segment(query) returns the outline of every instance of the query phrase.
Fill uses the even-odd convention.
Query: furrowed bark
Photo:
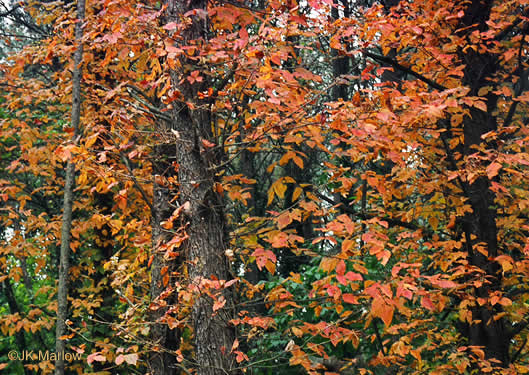
[[[73,193],[75,182],[75,165],[72,160],[68,160],[66,170],[66,178],[64,190],[62,226],[61,231],[60,261],[58,277],[58,301],[56,331],[56,353],[59,353],[58,358],[55,364],[55,375],[63,375],[65,372],[64,356],[59,354],[65,352],[65,341],[60,338],[66,334],[66,321],[68,314],[67,298],[68,296],[68,281],[70,246],[70,241],[72,222],[72,213]],[[83,49],[82,48],[82,38],[83,34],[82,25],[84,19],[85,9],[85,0],[78,0],[77,5],[77,22],[75,28],[75,41],[77,48],[74,54],[74,64],[72,82],[72,101],[71,126],[74,130],[73,138],[73,142],[77,144],[80,133],[81,93],[81,66]]]
[[[150,319],[152,323],[150,333],[150,338],[155,347],[150,356],[148,362],[150,374],[155,375],[171,375],[176,374],[176,358],[170,351],[177,349],[178,341],[178,333],[174,330],[170,330],[166,323],[160,322],[167,310],[166,306],[156,306],[158,303],[157,298],[170,284],[170,279],[164,280],[164,275],[169,275],[178,268],[179,259],[165,259],[163,251],[160,247],[171,239],[170,233],[163,228],[161,223],[171,217],[170,203],[172,196],[167,186],[164,186],[162,180],[175,174],[167,158],[168,154],[174,153],[174,145],[160,144],[155,147],[155,156],[153,166],[154,179],[153,196],[152,221],[153,261],[151,267],[151,285],[150,292],[152,300]],[[167,267],[166,273],[162,275],[162,268]],[[165,302],[169,304],[172,298]]]
[[[214,140],[211,131],[211,114],[204,104],[199,102],[197,93],[204,89],[205,82],[193,85],[182,79],[181,72],[171,71],[172,86],[178,89],[186,100],[172,111],[169,129],[160,127],[160,131],[176,133],[176,143],[158,146],[156,153],[157,160],[166,160],[166,168],[154,165],[154,172],[160,174],[167,170],[168,165],[178,178],[178,199],[172,203],[183,208],[179,220],[189,238],[181,245],[181,263],[185,261],[191,284],[190,289],[195,289],[199,293],[204,286],[203,281],[213,278],[224,280],[230,280],[229,263],[225,255],[226,227],[222,199],[212,190],[216,179],[215,165],[221,164],[221,154],[203,149],[202,140]],[[232,368],[235,362],[230,352],[235,338],[235,329],[227,323],[231,318],[227,308],[217,311],[213,315],[213,301],[209,296],[199,295],[194,303],[191,313],[191,318],[194,334],[194,348],[195,356],[191,361],[195,363],[197,375],[206,375],[237,374]],[[155,182],[154,190],[153,239],[156,247],[170,238],[160,224],[174,209],[168,210],[169,203],[174,197],[167,186]],[[206,10],[207,1],[202,0],[186,2],[173,0],[167,0],[166,22],[181,22],[182,16],[193,9]],[[192,23],[180,34],[183,43],[193,40],[204,40],[207,32],[207,21],[199,16],[192,16]],[[160,270],[165,259],[158,253],[153,260],[151,292],[155,295],[165,288]],[[151,362],[151,374],[172,374],[172,358],[162,355]],[[152,328],[156,330],[162,345],[168,338],[168,328],[159,325]],[[227,301],[226,306],[231,306],[231,294],[223,293]],[[197,109],[191,109],[186,103],[192,101]]]

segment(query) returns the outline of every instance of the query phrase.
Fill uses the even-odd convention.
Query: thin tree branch
[[[4,17],[9,15],[14,12],[19,8],[22,6],[20,4],[16,4],[13,8],[6,10],[8,11],[2,12],[0,13],[0,17]],[[4,6],[2,6],[6,9],[8,8]]]
[[[69,265],[73,203],[73,194],[75,182],[75,162],[71,159],[67,161],[63,203],[63,210],[61,230],[60,259],[58,278],[57,297],[57,313],[55,341],[55,347],[56,353],[63,353],[66,348],[66,343],[63,337],[67,332],[68,305]],[[80,127],[81,125],[81,78],[82,76],[81,65],[83,57],[83,32],[82,23],[85,17],[85,0],[77,0],[77,22],[75,26],[75,44],[77,44],[74,56],[74,63],[72,79],[72,94],[71,125],[74,130],[72,140],[74,144],[78,144],[81,133]],[[55,364],[55,375],[65,375],[65,359],[60,355]]]
[[[319,198],[335,206],[341,206],[340,208],[344,211],[357,217],[361,219],[366,220],[376,218],[379,216],[363,212],[359,212],[344,204],[340,202],[337,202],[330,198],[318,192],[314,192]],[[379,219],[385,221],[390,225],[395,226],[399,226],[413,230],[421,230],[427,234],[429,230],[421,227],[413,223],[403,221],[396,219],[384,217],[380,217]]]
[[[126,84],[125,87],[129,88],[135,92],[139,94],[143,97],[148,100],[148,101],[153,107],[157,108],[157,104],[152,97],[149,96],[149,95],[139,88],[131,84]]]
[[[120,152],[120,156],[122,160],[130,174],[134,184],[142,196],[145,202],[149,207],[152,213],[153,209],[153,205],[145,191],[141,186],[137,180],[133,172],[133,169],[130,163],[130,159],[121,151]]]
[[[380,55],[376,54],[366,51],[364,51],[364,55],[380,63],[383,63],[392,66],[397,69],[401,71],[411,75],[420,80],[424,82],[430,86],[438,90],[443,91],[447,89],[446,87],[431,80],[416,72],[410,68],[405,67],[394,60],[385,56]]]
[[[518,102],[515,98],[521,95],[525,88],[525,83],[527,76],[528,71],[523,69],[522,58],[522,52],[524,47],[526,34],[524,33],[521,41],[520,46],[518,53],[518,65],[517,69],[519,77],[519,84],[513,98],[513,101],[510,107],[507,115],[504,122],[503,127],[508,127],[512,121]]]
[[[515,289],[505,293],[505,296],[509,298],[509,299],[513,299],[512,298],[522,294],[526,294],[529,293],[529,289],[527,288],[523,288],[521,289]]]
[[[14,23],[18,23],[24,26],[31,31],[35,32],[35,33],[45,37],[49,36],[49,34],[47,33],[38,26],[27,21],[27,20],[23,19],[24,15],[24,14],[19,13],[15,12],[11,12],[11,19]]]
[[[526,344],[527,344],[528,338],[526,337],[524,341],[520,347],[517,351],[512,357],[510,362],[513,363],[517,360]]]
[[[513,326],[508,333],[509,338],[513,338],[522,331],[529,325],[529,320],[523,320],[513,325]]]
[[[381,350],[384,356],[388,355],[383,344],[381,336],[379,330],[378,324],[376,319],[377,318],[373,319],[373,326],[375,330],[375,334]]]
[[[270,15],[271,13],[266,12],[258,8],[248,6],[247,4],[241,1],[231,0],[222,0],[222,3],[229,4],[239,8],[250,10],[250,11],[264,15]]]

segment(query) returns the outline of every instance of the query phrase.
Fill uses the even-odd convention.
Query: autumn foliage
[[[87,2],[83,31],[81,134],[76,144],[70,122],[75,20],[73,3],[28,1],[15,10],[29,17],[43,34],[13,49],[0,63],[0,282],[3,293],[0,297],[0,368],[13,374],[52,373],[54,361],[18,362],[7,359],[9,350],[53,350],[58,255],[65,164],[74,159],[77,168],[74,199],[67,349],[82,354],[84,360],[67,363],[70,373],[323,374],[520,374],[529,372],[528,332],[529,314],[529,159],[528,2],[523,0],[393,1],[328,0],[251,2],[213,1],[166,2],[109,0]],[[222,369],[209,370],[199,357],[205,350],[198,331],[206,326],[225,330],[231,344],[207,349],[222,359]],[[204,244],[221,241],[217,254],[201,254],[193,241],[199,234]],[[159,357],[171,362],[171,368],[159,373]],[[208,267],[219,268],[219,275],[199,273]],[[9,34],[2,45],[15,45]]]

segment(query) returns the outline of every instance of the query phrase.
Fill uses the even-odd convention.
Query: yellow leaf
[[[284,199],[284,196],[287,189],[287,186],[281,182],[283,181],[281,180],[277,180],[273,185],[274,191],[277,196],[282,199]]]
[[[94,145],[98,138],[99,133],[97,133],[87,138],[85,142],[85,146],[87,149],[93,146]]]
[[[495,258],[495,259],[502,267],[503,272],[507,272],[513,269],[513,260],[510,256],[506,255],[501,255]]]
[[[268,197],[267,206],[268,206],[273,202],[274,196],[274,189],[270,188],[268,191]]]
[[[292,200],[293,202],[297,201],[303,191],[300,187],[296,187],[293,193]]]
[[[484,96],[488,94],[492,89],[492,87],[490,86],[486,86],[481,88],[480,88],[478,92],[478,96]]]
[[[335,270],[337,265],[339,261],[339,259],[334,257],[324,257],[321,262],[320,265],[320,269],[321,269],[325,272],[330,273],[330,272]]]
[[[303,169],[304,166],[303,159],[296,155],[296,156],[293,157],[293,160],[296,165],[301,169]]]
[[[437,230],[439,222],[439,219],[435,216],[431,216],[428,220],[429,224],[431,225],[434,230]]]
[[[290,150],[291,151],[287,151],[281,158],[279,162],[280,165],[282,166],[288,163],[289,160],[296,156],[295,152]]]
[[[296,327],[292,327],[291,330],[293,334],[297,337],[301,337],[303,335],[303,331],[300,329]]]
[[[273,275],[275,273],[276,267],[275,263],[270,261],[267,261],[265,264],[265,268]]]

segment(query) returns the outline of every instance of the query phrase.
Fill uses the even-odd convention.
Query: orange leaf
[[[207,148],[211,148],[216,146],[215,144],[206,139],[202,139],[201,141],[203,146],[207,149]]]
[[[339,260],[340,259],[329,257],[324,257],[321,262],[320,264],[320,268],[325,272],[329,273],[333,270],[336,269],[337,264]]]
[[[350,304],[358,304],[358,298],[352,294],[348,293],[346,293],[342,295],[342,297],[343,301]]]
[[[291,217],[289,212],[284,212],[284,213],[280,215],[277,219],[278,227],[280,229],[282,229],[288,226],[292,221],[292,217]]]
[[[499,170],[503,167],[502,166],[500,163],[494,162],[487,166],[486,170],[488,178],[491,179],[498,175]]]
[[[394,310],[394,305],[387,304],[383,297],[378,296],[373,299],[371,310],[373,316],[378,317],[382,320],[387,327],[389,327],[392,321]]]
[[[225,300],[224,296],[220,296],[214,303],[213,307],[213,311],[215,312],[222,308],[226,303],[226,298]]]
[[[236,338],[234,342],[233,343],[231,351],[232,352],[239,347],[239,342],[237,338]]]
[[[423,296],[421,300],[421,305],[427,309],[431,311],[434,311],[435,309],[435,307],[433,303],[428,296]]]

